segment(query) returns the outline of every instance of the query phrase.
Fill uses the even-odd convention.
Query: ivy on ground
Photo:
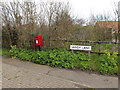
[[[11,49],[9,51],[3,50],[3,55],[9,56],[14,58],[18,58],[25,61],[29,61],[39,64],[49,65],[49,66],[62,68],[77,69],[93,71],[98,72],[102,74],[118,74],[118,57],[120,57],[116,55],[119,53],[115,52],[111,55],[109,52],[105,52],[105,54],[99,55],[95,54],[91,54],[89,57],[88,54],[83,53],[79,52],[74,53],[74,54],[70,51],[68,51],[64,49],[56,49],[45,51],[36,51],[28,50],[17,48],[15,47],[17,46],[11,46]]]

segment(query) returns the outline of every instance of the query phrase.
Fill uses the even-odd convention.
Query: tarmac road
[[[44,65],[35,64],[30,62],[18,60],[19,59],[15,59],[4,57],[2,57],[2,88],[118,88],[118,79],[117,77],[107,76],[99,75],[95,74],[91,74],[78,70],[72,70],[64,69],[54,68]]]

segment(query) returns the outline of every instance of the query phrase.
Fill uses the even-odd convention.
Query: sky
[[[100,13],[105,14],[109,13],[107,14],[112,14],[113,13],[113,9],[114,3],[115,1],[116,3],[120,0],[68,0],[71,1],[74,13],[77,15],[79,16],[77,17],[85,17],[85,18],[89,17],[90,14],[99,14]]]
[[[62,1],[67,2],[69,2],[71,7],[71,9],[73,16],[75,16],[79,18],[89,18],[91,14],[96,14],[94,15],[99,14],[108,14],[114,17],[113,11],[114,3],[116,3],[120,1],[120,0],[53,0],[51,1],[60,2],[58,1],[64,2]],[[37,2],[47,2],[52,0],[34,0]],[[12,1],[14,0],[0,0],[6,2]],[[31,0],[25,0],[28,1],[33,1]]]

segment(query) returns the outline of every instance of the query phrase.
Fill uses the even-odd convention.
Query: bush
[[[103,74],[118,74],[118,58],[117,54],[119,53],[114,52],[111,56],[109,52],[106,52],[106,53],[102,55],[92,54],[89,56],[87,54],[78,52],[74,54],[71,52],[64,49],[55,49],[47,51],[33,51],[29,50],[21,49],[16,48],[16,46],[12,46],[10,51],[8,53],[10,54],[3,54],[5,55],[12,56],[10,57],[18,58],[22,60],[29,61],[39,64],[44,64],[54,67],[66,68],[70,68],[73,69],[78,68],[82,70],[88,70],[95,71],[99,72]]]
[[[3,49],[5,48],[1,49],[1,55],[8,56],[10,57],[10,53],[8,49]]]
[[[118,73],[118,60],[117,62],[118,58],[117,54],[119,53],[114,52],[111,56],[109,52],[106,52],[106,54],[100,56],[102,57],[99,59],[98,60],[100,64],[99,69],[100,72],[103,73],[107,74],[107,73],[111,74]]]

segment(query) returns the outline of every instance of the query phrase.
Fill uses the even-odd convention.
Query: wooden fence
[[[47,40],[44,40],[43,42],[42,49],[46,49],[57,48],[65,48],[69,50],[70,49],[70,45],[81,45],[92,46],[92,51],[90,52],[97,52],[102,53],[106,51],[111,52],[118,52],[118,45],[120,45],[120,43],[114,42],[110,42],[96,41],[80,41],[66,40],[49,40],[51,41]]]

